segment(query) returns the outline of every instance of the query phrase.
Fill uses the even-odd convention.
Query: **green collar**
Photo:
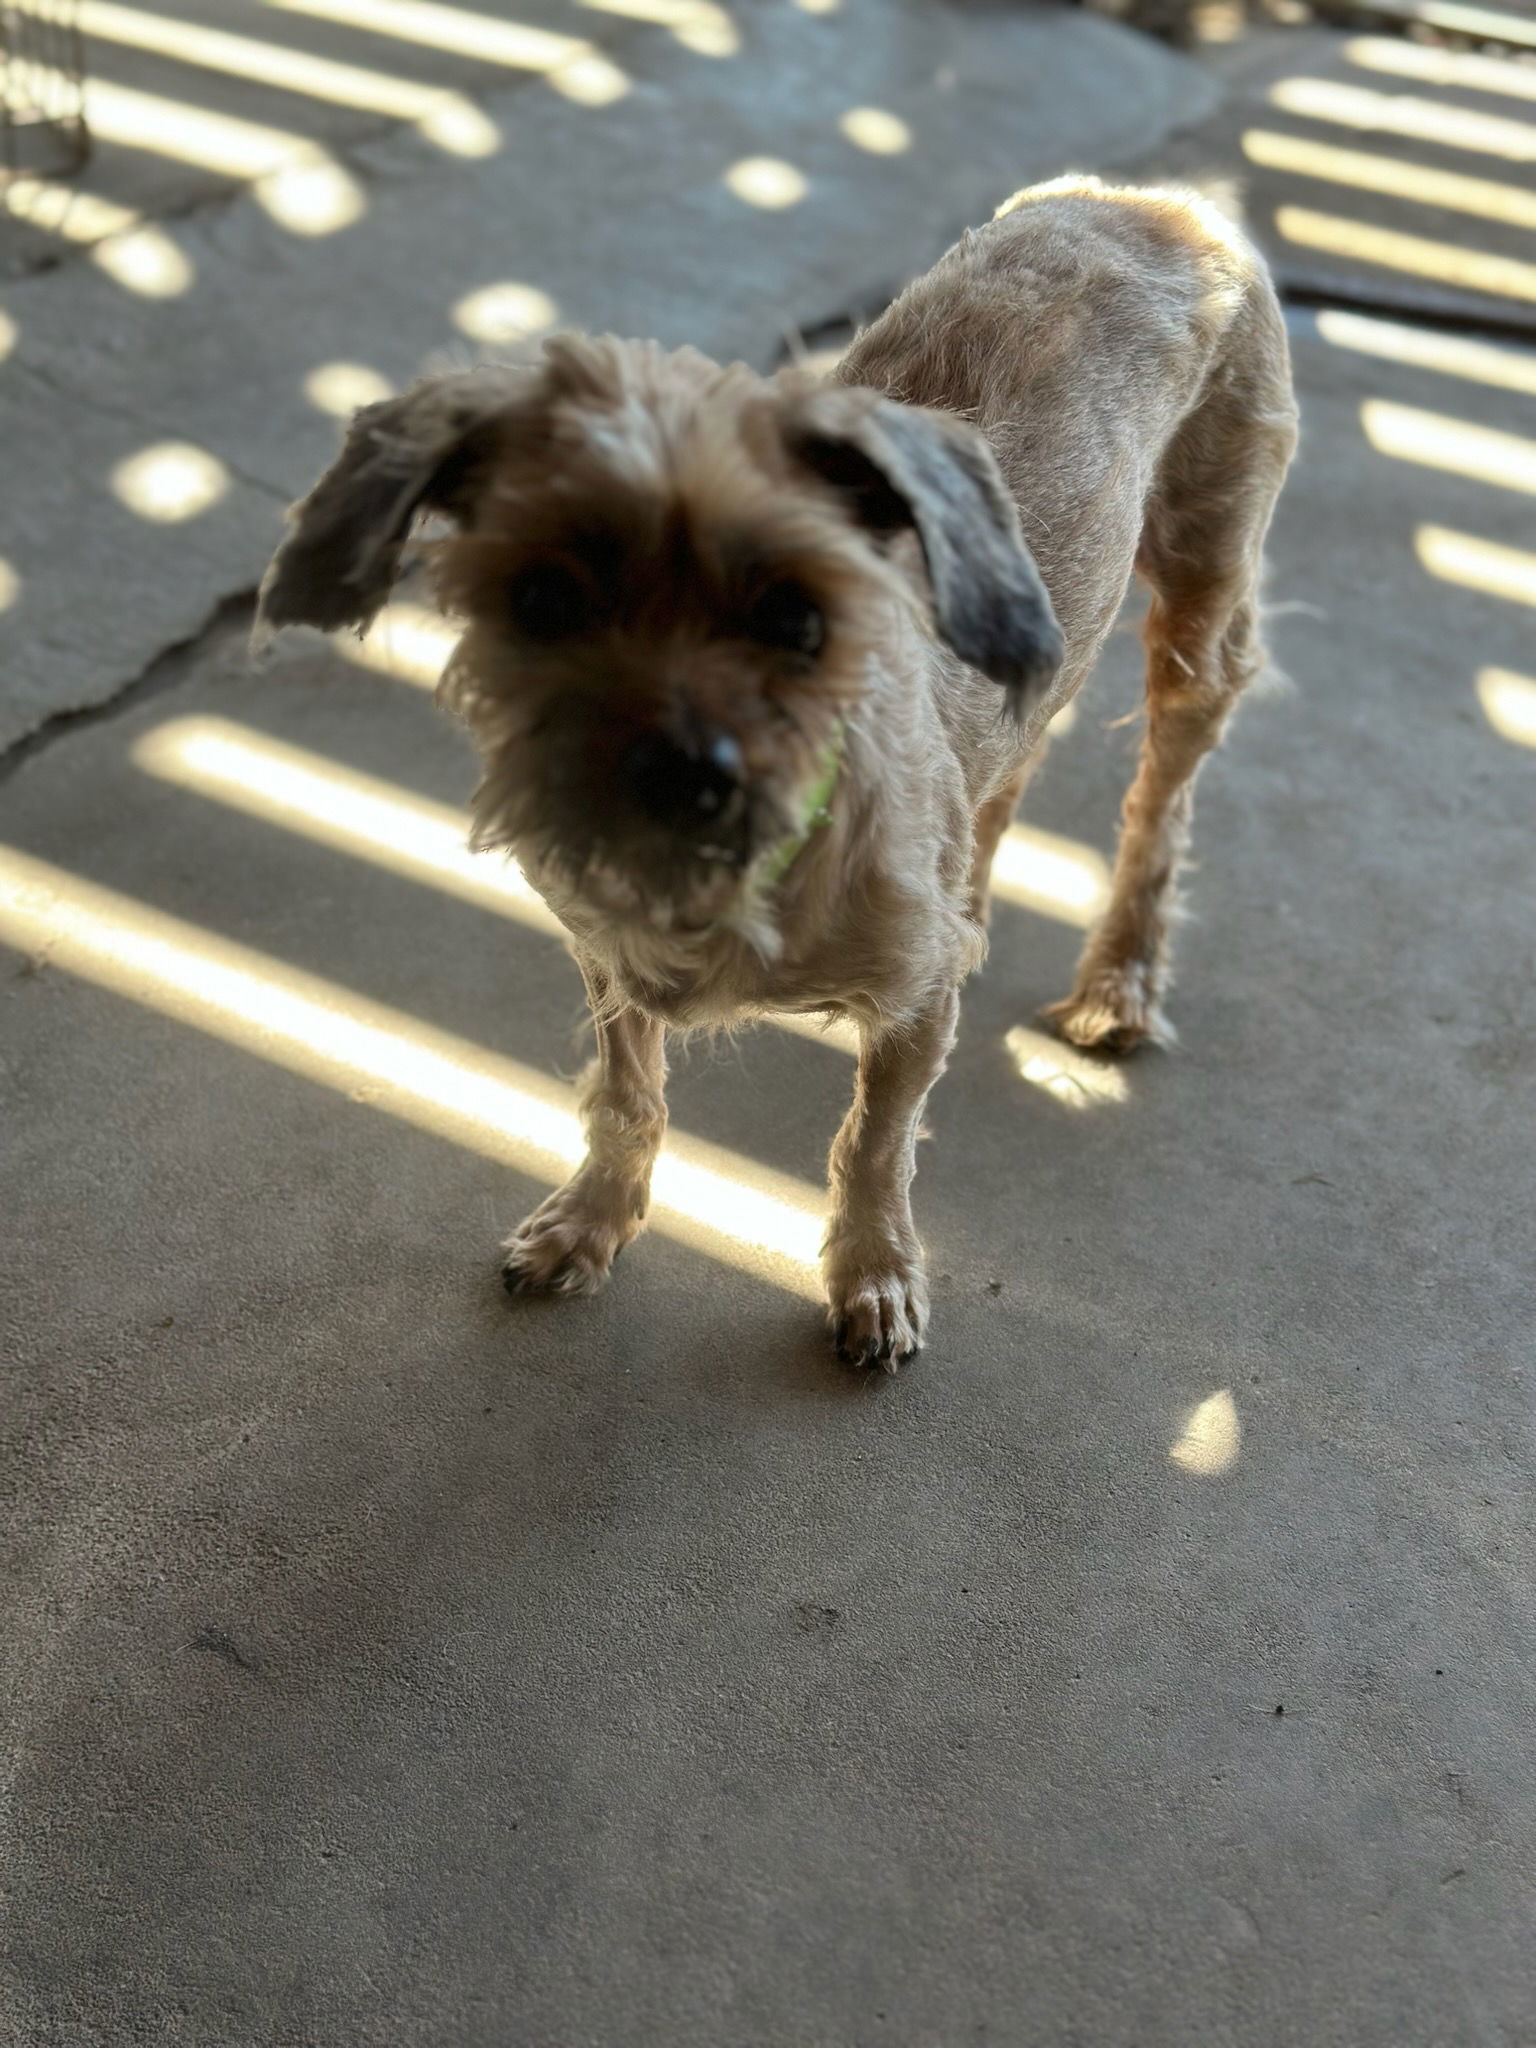
[[[830,806],[840,775],[846,732],[846,723],[840,719],[820,752],[818,776],[805,796],[805,808],[800,829],[771,848],[762,858],[759,869],[760,879],[765,887],[773,888],[783,879],[815,832],[831,822]]]

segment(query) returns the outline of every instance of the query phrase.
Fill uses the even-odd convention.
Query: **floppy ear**
[[[398,572],[401,553],[417,515],[427,511],[453,512],[461,503],[476,432],[511,406],[527,387],[527,373],[501,366],[488,366],[424,380],[400,397],[369,406],[355,414],[337,460],[305,498],[289,510],[289,531],[267,571],[259,595],[255,633],[258,645],[280,627],[298,623],[329,630],[347,626],[366,627],[383,604]]]
[[[785,431],[792,454],[847,496],[855,516],[876,534],[914,529],[925,557],[936,630],[958,656],[1004,687],[1015,716],[1042,694],[1064,658],[1062,636],[1045,587],[1020,531],[1018,513],[989,446],[980,432],[949,415],[895,402],[863,390],[830,388],[811,393],[791,411]]]

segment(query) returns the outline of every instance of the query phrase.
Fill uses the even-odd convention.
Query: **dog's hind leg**
[[[1145,632],[1147,724],[1137,773],[1125,800],[1109,905],[1084,947],[1071,996],[1045,1013],[1064,1037],[1082,1046],[1123,1053],[1145,1038],[1167,1041],[1172,1035],[1160,1008],[1168,977],[1168,929],[1175,905],[1175,878],[1187,848],[1195,778],[1244,687],[1265,665],[1259,630],[1259,583],[1264,536],[1295,440],[1295,414],[1278,311],[1266,292],[1250,301],[1237,325],[1248,328],[1240,374],[1218,374],[1216,389],[1181,427],[1163,462],[1147,513],[1136,567],[1152,591]]]
[[[581,1103],[588,1154],[574,1175],[525,1219],[504,1245],[503,1280],[509,1292],[592,1293],[603,1283],[617,1254],[644,1226],[652,1169],[666,1129],[664,1026],[631,1007],[614,1007],[612,993],[598,970],[583,962],[597,1040],[597,1056],[586,1076]]]

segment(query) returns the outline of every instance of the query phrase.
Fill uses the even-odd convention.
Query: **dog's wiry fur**
[[[336,466],[297,511],[262,594],[265,623],[365,624],[383,601],[416,516],[442,513],[456,530],[437,547],[440,599],[465,628],[441,691],[474,731],[486,772],[474,806],[477,842],[510,847],[571,932],[597,1024],[598,1054],[584,1096],[588,1159],[508,1241],[508,1284],[586,1292],[641,1226],[664,1122],[664,1035],[765,1010],[830,1011],[855,1020],[862,1044],[854,1102],[832,1149],[825,1281],[839,1350],[887,1366],[920,1346],[928,1311],[922,1256],[908,1204],[919,1115],[953,1043],[959,986],[985,954],[986,873],[1049,722],[1090,670],[1136,569],[1149,587],[1146,740],[1125,810],[1110,902],[1054,1022],[1075,1043],[1117,1052],[1166,1033],[1167,925],[1197,769],[1263,658],[1257,627],[1261,544],[1296,435],[1284,330],[1271,288],[1248,245],[1202,200],[1075,179],[1020,193],[989,226],[969,234],[857,339],[830,381],[719,368],[694,352],[566,335],[533,367],[457,371],[359,415]],[[626,766],[656,733],[695,752],[712,734],[740,777],[718,817],[686,830],[632,802]],[[825,625],[820,645],[785,645],[760,620],[786,590]],[[808,830],[808,792],[838,762],[828,822]],[[547,609],[528,613],[528,574]]]

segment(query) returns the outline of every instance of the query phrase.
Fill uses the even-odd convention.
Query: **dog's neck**
[[[764,853],[757,864],[756,879],[760,887],[772,889],[782,881],[804,850],[812,835],[831,821],[831,805],[841,773],[846,736],[846,722],[840,719],[821,751],[818,776],[804,797],[801,827]]]

